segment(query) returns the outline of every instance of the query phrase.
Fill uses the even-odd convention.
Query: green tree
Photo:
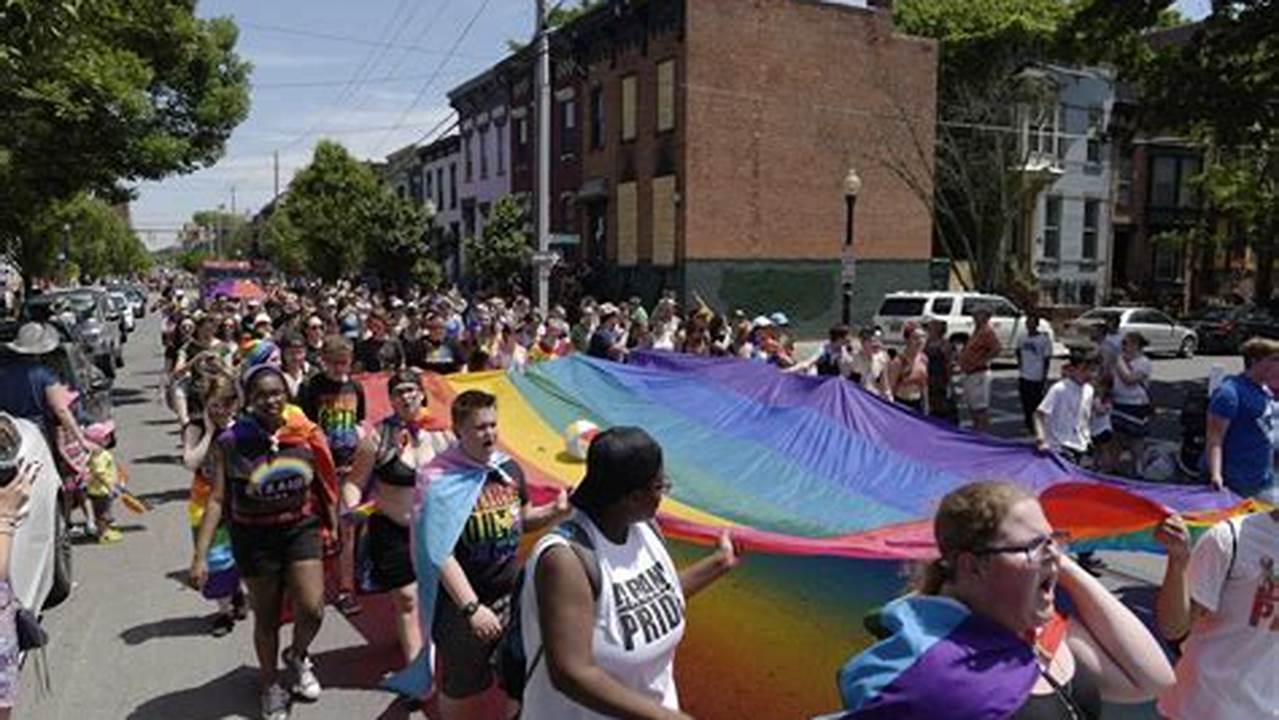
[[[263,226],[260,245],[263,255],[281,272],[290,276],[300,276],[304,274],[308,265],[308,257],[305,245],[296,227],[291,222],[287,213],[277,211],[272,213]]]
[[[508,195],[498,199],[493,205],[480,238],[469,237],[464,240],[466,253],[471,270],[476,276],[481,289],[507,293],[518,291],[527,291],[527,275],[533,249],[528,231],[528,219],[525,207],[520,201]]]
[[[428,241],[428,219],[423,208],[406,199],[399,197],[387,190],[383,194],[382,202],[375,216],[379,226],[377,239],[368,248],[366,269],[381,279],[384,284],[402,292],[412,286],[434,288],[441,282],[443,275]]]
[[[287,225],[277,225],[275,236],[265,243],[274,261],[281,266],[304,262],[308,271],[326,280],[366,273],[377,276],[390,285],[403,287],[411,283],[438,281],[439,268],[430,259],[430,249],[426,240],[427,221],[423,211],[408,201],[397,197],[381,183],[369,165],[354,158],[341,145],[331,141],[321,141],[316,147],[312,163],[296,175],[276,215],[284,215]]]
[[[150,267],[150,257],[141,240],[132,232],[119,212],[103,200],[86,194],[79,194],[71,199],[51,207],[34,223],[33,232],[55,255],[65,252],[67,262],[74,265],[84,278],[95,279],[107,276],[126,276],[145,271]]]
[[[0,240],[19,243],[25,278],[48,271],[56,251],[33,230],[37,220],[55,204],[86,190],[110,202],[125,196],[118,184],[192,171],[217,161],[233,128],[247,116],[249,65],[234,53],[238,29],[229,19],[197,19],[193,0],[6,0],[0,4],[0,194],[5,206],[0,215]]]
[[[937,244],[946,256],[971,263],[975,285],[982,289],[1011,291],[1027,282],[1029,271],[1014,248],[1018,223],[1047,178],[1028,169],[1032,165],[1016,131],[1019,109],[1054,105],[1050,81],[1025,70],[1028,66],[1058,58],[1060,28],[1071,18],[1072,4],[1057,0],[983,0],[979,2],[951,2],[947,0],[900,0],[896,5],[896,25],[902,32],[938,40],[940,56],[936,125],[921,125],[912,88],[897,88],[890,68],[879,83],[892,103],[905,134],[881,139],[875,159],[915,192],[933,211]]]

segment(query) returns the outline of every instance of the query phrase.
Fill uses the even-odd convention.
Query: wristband
[[[477,612],[480,606],[479,601],[472,601],[461,607],[461,612],[464,617],[469,619]]]

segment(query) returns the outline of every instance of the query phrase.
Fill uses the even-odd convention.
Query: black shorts
[[[404,587],[415,582],[416,578],[412,562],[410,542],[410,531],[408,527],[401,526],[383,515],[375,513],[370,517],[366,528],[369,554],[372,566],[373,581],[382,588],[393,589]]]
[[[469,620],[452,601],[441,586],[437,599],[431,635],[439,651],[439,686],[443,694],[454,699],[463,699],[477,695],[488,689],[495,679],[490,660],[497,642],[480,640],[472,631]],[[483,603],[498,615],[504,628],[510,623],[510,596],[505,596],[496,601]]]
[[[275,526],[256,526],[231,523],[229,527],[233,555],[242,576],[248,578],[282,575],[288,565],[303,561],[322,559],[322,547],[319,518],[314,516],[289,525]]]

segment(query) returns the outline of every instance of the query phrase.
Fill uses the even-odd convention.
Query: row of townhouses
[[[822,329],[838,319],[848,290],[855,320],[869,318],[885,291],[946,286],[948,260],[933,260],[933,223],[919,186],[908,187],[882,158],[885,144],[913,142],[932,147],[936,120],[937,45],[894,31],[891,0],[757,0],[609,0],[551,34],[552,88],[550,213],[552,248],[592,292],[612,297],[636,295],[651,300],[664,289],[675,290],[682,299],[763,312],[784,307],[806,329]],[[1055,102],[1020,113],[1021,147],[1048,175],[1017,230],[1013,249],[1034,276],[1042,306],[1087,306],[1147,291],[1187,294],[1190,259],[1157,238],[1192,219],[1199,205],[1188,180],[1198,170],[1198,152],[1177,140],[1144,137],[1126,129],[1137,101],[1108,69],[1041,66],[1055,89]],[[447,93],[458,118],[456,132],[425,146],[409,146],[387,157],[388,180],[400,193],[432,209],[443,262],[451,277],[461,277],[466,261],[462,238],[480,236],[495,201],[509,194],[532,204],[538,193],[534,54],[527,48],[510,56]],[[844,181],[851,169],[861,178],[854,223],[849,223]],[[913,176],[932,177],[932,158],[921,158]],[[844,245],[848,227],[855,227],[852,245]]]

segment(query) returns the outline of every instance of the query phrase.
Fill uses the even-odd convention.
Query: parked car
[[[1177,322],[1163,311],[1147,307],[1099,307],[1086,312],[1068,325],[1061,341],[1069,348],[1091,349],[1096,346],[1092,339],[1095,328],[1118,317],[1120,335],[1138,331],[1147,341],[1146,353],[1173,355],[1187,358],[1193,357],[1199,346],[1199,337],[1193,329]]]
[[[104,292],[88,288],[61,290],[34,295],[28,298],[24,310],[24,318],[28,320],[49,321],[69,327],[81,342],[86,353],[108,378],[114,378],[116,368],[123,367],[123,352],[119,320],[111,310],[109,300]]]
[[[1182,322],[1193,329],[1198,336],[1201,349],[1206,352],[1237,353],[1241,344],[1251,337],[1279,338],[1279,317],[1265,308],[1252,305],[1240,305],[1201,308]]]
[[[909,291],[892,293],[885,296],[872,322],[884,332],[883,342],[888,347],[900,347],[904,345],[902,330],[909,321],[921,326],[928,320],[940,320],[946,323],[946,335],[955,345],[967,342],[974,328],[973,313],[982,308],[991,312],[991,325],[1002,345],[1004,357],[1013,357],[1017,346],[1026,335],[1026,314],[1008,299],[1000,295],[969,292],[937,291]],[[1052,341],[1054,332],[1047,322],[1041,322],[1040,328]]]
[[[13,462],[19,459],[40,462],[40,470],[31,489],[26,514],[13,537],[10,559],[10,583],[15,595],[24,607],[36,609],[49,609],[65,601],[72,590],[72,551],[70,535],[61,506],[61,481],[43,433],[35,423],[0,412],[0,463]]]
[[[147,297],[145,292],[135,285],[125,284],[119,285],[111,285],[107,286],[107,290],[123,293],[127,300],[132,313],[135,318],[141,318],[145,316],[147,309]]]
[[[127,297],[123,292],[108,290],[107,293],[108,298],[112,305],[113,310],[119,314],[122,342],[127,340],[127,335],[135,329],[135,315]]]

